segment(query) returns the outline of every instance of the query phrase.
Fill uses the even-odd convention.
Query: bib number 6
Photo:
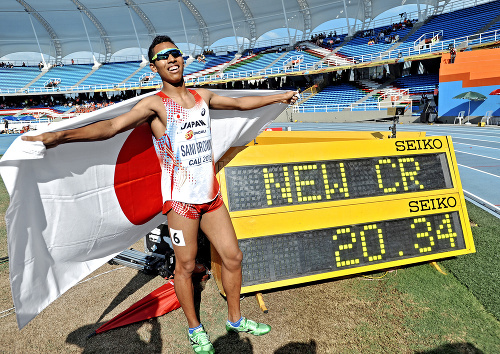
[[[177,246],[186,246],[182,230],[177,230],[170,228],[170,232],[172,243]]]

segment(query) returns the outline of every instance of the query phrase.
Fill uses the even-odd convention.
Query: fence
[[[304,113],[327,112],[338,112],[346,110],[349,111],[358,111],[385,110],[388,108],[397,106],[405,108],[405,112],[412,109],[412,101],[398,101],[396,102],[375,102],[365,103],[337,104],[323,105],[303,106],[292,106],[292,113]]]

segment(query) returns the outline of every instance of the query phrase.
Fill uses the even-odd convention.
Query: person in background
[[[453,45],[454,44],[450,44],[450,63],[454,63],[456,56],[457,52],[456,54],[456,50]]]

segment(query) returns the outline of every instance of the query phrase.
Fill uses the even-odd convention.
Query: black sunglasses
[[[182,51],[180,49],[176,48],[171,48],[163,50],[162,50],[154,55],[152,59],[152,61],[158,60],[162,60],[169,59],[167,58],[171,55],[175,58],[177,58],[183,55]]]

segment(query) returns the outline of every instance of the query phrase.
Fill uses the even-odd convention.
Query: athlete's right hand
[[[25,141],[40,141],[44,144],[46,148],[52,148],[57,146],[60,142],[58,139],[58,134],[54,132],[47,132],[39,135],[31,136],[24,135],[20,138]]]

